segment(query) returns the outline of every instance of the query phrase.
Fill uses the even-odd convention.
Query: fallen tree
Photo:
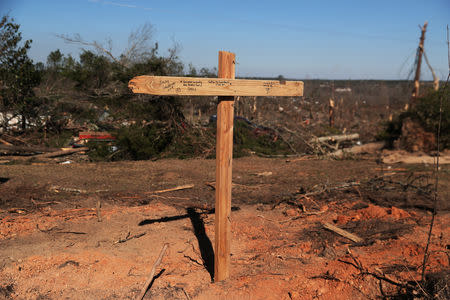
[[[375,143],[370,143],[363,145],[358,145],[348,148],[340,149],[331,153],[327,155],[333,157],[337,158],[343,158],[345,154],[357,154],[370,153],[374,153],[381,150],[385,146],[385,142],[373,142]]]
[[[352,140],[359,139],[359,134],[355,133],[355,134],[334,135],[330,136],[318,137],[313,138],[309,141],[310,143],[329,142],[336,142],[347,141]]]

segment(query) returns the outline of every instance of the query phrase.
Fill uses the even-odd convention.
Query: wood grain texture
[[[232,175],[233,128],[234,108],[234,97],[226,96],[224,97],[219,97],[219,102],[217,110],[217,130],[216,153],[216,191],[215,214],[215,267],[214,278],[215,282],[221,281],[229,277],[231,240],[231,199]],[[221,51],[219,53],[219,63],[218,76],[221,78],[229,78],[233,79],[235,75],[235,54]]]
[[[361,238],[347,231],[335,226],[335,225],[329,223],[325,223],[323,224],[324,228],[325,228],[334,232],[355,242],[355,243],[359,243],[363,241]]]
[[[215,96],[303,96],[303,81],[254,80],[232,79],[228,77],[222,77],[219,73],[219,78],[172,77],[164,76],[138,76],[129,81],[129,88],[135,93],[141,93],[157,95],[184,95]]]

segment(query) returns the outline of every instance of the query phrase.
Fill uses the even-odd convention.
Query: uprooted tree
[[[436,91],[431,91],[426,95],[418,99],[416,105],[408,110],[402,113],[390,122],[388,122],[385,131],[381,133],[379,137],[385,140],[388,146],[400,148],[411,151],[421,151],[428,152],[436,150],[436,138],[438,123],[441,122],[440,149],[446,149],[450,148],[450,90],[445,86]],[[442,118],[439,117],[440,110],[442,110]],[[443,100],[441,108],[441,99]]]

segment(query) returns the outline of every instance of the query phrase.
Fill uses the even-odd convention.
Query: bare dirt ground
[[[374,299],[411,293],[398,285],[418,286],[432,208],[432,166],[416,165],[382,165],[375,163],[375,158],[342,161],[309,159],[267,159],[251,157],[234,160],[233,173],[232,251],[230,278],[224,282],[212,283],[214,232],[214,193],[215,161],[202,159],[101,163],[6,165],[0,167],[0,298],[13,299],[134,299],[142,288],[163,245],[170,245],[145,298],[150,299]],[[427,271],[439,278],[448,278],[450,241],[449,194],[450,167],[442,166],[439,187],[439,210],[432,236]],[[356,243],[323,228],[326,221],[363,238],[362,242]],[[157,194],[153,192],[193,183],[193,188]],[[101,223],[97,216],[96,205],[101,202]],[[436,284],[435,295],[448,291]]]

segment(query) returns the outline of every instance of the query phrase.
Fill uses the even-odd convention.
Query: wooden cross
[[[303,82],[297,81],[251,80],[235,79],[235,54],[219,50],[218,78],[169,77],[165,76],[139,76],[132,79],[128,84],[134,93],[140,93],[158,95],[218,96],[217,119],[216,166],[215,238],[215,247],[214,278],[216,282],[226,279],[229,275],[231,234],[231,202],[232,168],[233,132],[234,106],[234,96],[303,96]]]

